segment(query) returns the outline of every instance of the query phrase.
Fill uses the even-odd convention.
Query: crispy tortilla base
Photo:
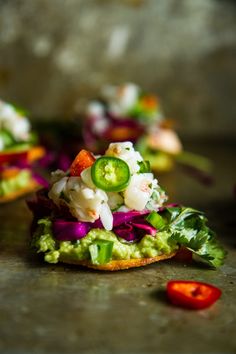
[[[95,265],[91,263],[91,262],[87,260],[83,260],[79,261],[69,259],[65,257],[61,256],[60,259],[61,262],[70,264],[79,265],[97,270],[108,271],[115,271],[127,269],[137,267],[141,267],[152,263],[171,258],[175,256],[176,252],[174,252],[168,255],[162,255],[154,257],[146,258],[135,259],[125,260],[114,260],[102,265]]]
[[[14,200],[24,195],[28,194],[37,190],[42,187],[36,181],[32,179],[28,184],[27,186],[18,190],[8,194],[2,197],[0,197],[0,204],[3,203],[9,202]]]

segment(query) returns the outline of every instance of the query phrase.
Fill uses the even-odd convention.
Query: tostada
[[[45,261],[51,263],[62,262],[81,265],[101,270],[118,270],[141,266],[173,257],[183,248],[192,253],[194,259],[202,261],[212,267],[217,267],[221,265],[224,259],[225,253],[217,241],[214,233],[206,224],[207,220],[203,213],[195,209],[178,205],[166,205],[167,196],[150,170],[150,164],[142,158],[139,152],[135,150],[131,142],[110,143],[103,156],[95,156],[87,150],[81,150],[78,154],[67,172],[59,170],[52,173],[52,178],[50,188],[39,191],[34,198],[28,201],[28,205],[34,216],[32,227],[31,247],[38,252],[44,254]]]
[[[45,180],[33,171],[33,166],[35,161],[41,158],[44,154],[44,150],[41,146],[37,146],[37,140],[35,134],[32,132],[30,122],[23,112],[12,105],[4,102],[0,100],[0,203],[11,201],[27,193],[34,191],[45,184]]]
[[[159,173],[171,170],[176,162],[185,167],[189,171],[207,174],[211,171],[211,162],[206,158],[186,151],[174,127],[174,121],[166,118],[160,99],[156,94],[147,92],[137,85],[133,83],[124,83],[126,84],[116,86],[108,85],[102,88],[100,98],[89,101],[85,114],[83,134],[85,147],[96,153],[103,153],[110,142],[132,141],[137,149],[145,159],[149,160],[152,170]]]

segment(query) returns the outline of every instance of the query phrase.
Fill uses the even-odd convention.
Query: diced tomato
[[[85,169],[91,166],[92,166],[96,159],[95,158],[90,152],[84,149],[82,149],[77,155],[71,165],[70,170],[70,175],[73,176],[80,176],[81,172]]]
[[[221,290],[215,286],[205,283],[196,281],[176,280],[172,280],[167,283],[167,295],[172,304],[182,307],[192,309],[203,309],[208,307],[212,305],[221,295]]]

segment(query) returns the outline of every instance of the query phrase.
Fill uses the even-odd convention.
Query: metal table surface
[[[73,266],[46,264],[30,253],[28,246],[28,233],[31,217],[23,199],[0,206],[0,333],[0,352],[5,354],[64,353],[108,354],[191,353],[236,353],[236,293],[235,289],[236,279],[236,241],[234,237],[236,223],[235,219],[236,201],[233,191],[235,180],[233,175],[235,156],[235,145],[224,143],[209,144],[196,144],[188,147],[193,151],[202,153],[212,158],[215,168],[213,185],[206,187],[184,173],[178,167],[174,172],[161,176],[160,180],[171,196],[171,200],[176,200],[203,210],[207,213],[210,226],[217,231],[222,242],[228,251],[228,255],[225,265],[217,270],[210,270],[195,264],[182,264],[172,260],[147,266],[142,268],[111,273],[93,271]],[[221,299],[209,309],[198,311],[191,311],[171,306],[166,300],[165,291],[166,282],[171,279],[190,279],[208,282],[220,287],[223,292]]]

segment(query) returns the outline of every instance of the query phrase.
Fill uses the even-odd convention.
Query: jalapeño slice
[[[130,178],[130,172],[129,167],[126,162],[121,159],[115,157],[105,156],[97,159],[92,166],[91,171],[91,176],[94,184],[99,188],[105,191],[114,192],[118,192],[124,190],[127,186],[129,182]]]

